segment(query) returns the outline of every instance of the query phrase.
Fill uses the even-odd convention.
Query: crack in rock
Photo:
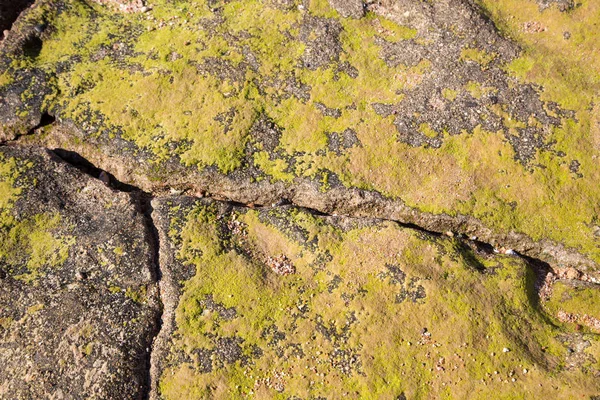
[[[162,251],[164,246],[169,246],[167,238],[161,237],[161,233],[169,229],[158,229],[153,202],[162,198],[183,196],[184,190],[163,187],[160,193],[148,193],[137,187],[121,182],[110,173],[97,167],[76,152],[63,149],[50,150],[66,163],[94,178],[102,181],[108,186],[117,191],[130,193],[132,200],[144,218],[147,242],[152,250],[152,278],[157,286],[159,314],[155,323],[156,328],[153,334],[153,344],[147,355],[149,368],[147,378],[148,392],[146,398],[158,400],[158,383],[164,360],[155,358],[155,350],[165,346],[174,329],[174,315],[180,293],[176,277],[170,275],[172,271],[163,271],[160,265],[166,265],[175,261],[164,257],[173,257],[168,255],[169,251]],[[599,283],[596,279],[574,268],[563,269],[552,266],[545,262],[510,249],[496,247],[491,244],[460,234],[433,230],[414,224],[386,218],[371,218],[376,220],[393,222],[404,228],[417,231],[431,237],[445,237],[449,240],[454,240],[462,247],[462,251],[488,255],[502,253],[521,258],[535,272],[538,279],[536,286],[536,295],[541,301],[555,280],[547,277],[558,277],[563,280],[580,281],[595,284]],[[327,213],[316,209],[304,207],[286,199],[267,205],[237,202],[203,192],[195,198],[204,197],[231,206],[255,209],[268,209],[293,206],[317,216],[337,216],[336,213]],[[369,218],[366,216],[345,215],[350,218]],[[14,142],[8,146],[21,147]]]

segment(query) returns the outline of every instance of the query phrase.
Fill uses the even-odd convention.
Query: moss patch
[[[480,1],[503,32],[518,41],[524,52],[516,59],[495,44],[473,42],[455,27],[445,30],[432,22],[421,32],[369,12],[363,19],[341,19],[326,0],[312,0],[301,9],[269,1],[248,0],[217,3],[197,0],[184,4],[156,0],[150,13],[118,14],[96,5],[88,7],[77,1],[66,1],[59,18],[47,8],[30,15],[33,24],[44,13],[52,26],[37,57],[15,57],[10,73],[38,68],[56,76],[55,89],[43,104],[61,119],[74,121],[84,132],[82,140],[140,161],[148,180],[164,183],[170,166],[184,172],[174,180],[188,179],[189,174],[211,168],[226,174],[252,166],[262,176],[291,185],[298,177],[322,182],[324,170],[344,186],[378,191],[424,212],[473,215],[497,233],[522,232],[537,240],[548,239],[565,244],[600,262],[600,252],[594,232],[598,220],[600,192],[598,101],[600,68],[598,37],[593,28],[598,21],[598,5],[590,0],[566,14],[553,7],[541,13],[534,2],[508,1]],[[254,123],[265,116],[282,131],[272,149],[262,148],[248,155]],[[331,149],[331,138],[351,129],[357,143],[341,149]],[[529,22],[537,22],[549,29],[531,33]],[[32,96],[31,91],[23,93],[23,102]],[[4,73],[2,83],[11,86]]]
[[[185,283],[176,313],[177,330],[174,336],[170,366],[163,373],[159,389],[165,398],[310,398],[338,393],[351,398],[396,398],[402,394],[412,398],[440,397],[473,398],[503,394],[504,398],[517,398],[542,393],[557,398],[594,394],[599,388],[591,372],[563,369],[562,362],[566,349],[557,337],[561,334],[530,296],[535,277],[519,259],[503,256],[480,258],[456,241],[423,236],[389,223],[367,223],[363,221],[318,218],[293,208],[262,210],[237,210],[221,215],[211,204],[200,203],[182,210],[186,217],[172,219],[170,235],[182,263],[195,266],[196,275]],[[294,266],[295,274],[278,275],[270,260],[282,255]]]
[[[27,171],[34,166],[32,162],[0,155],[0,261],[16,269],[7,271],[17,278],[30,282],[34,280],[42,274],[45,268],[51,268],[61,266],[66,260],[69,253],[69,248],[73,243],[73,238],[54,234],[60,225],[60,214],[41,214],[16,217],[12,211],[23,192],[28,186],[35,185],[35,181],[27,176]]]

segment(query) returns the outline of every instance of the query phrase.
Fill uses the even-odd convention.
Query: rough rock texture
[[[362,0],[329,0],[329,2],[334,9],[339,12],[342,17],[346,17],[359,18],[363,17],[365,13],[364,9],[365,5]]]
[[[160,235],[163,277],[161,288],[166,295],[164,324],[153,353],[153,399],[231,398],[351,398],[473,398],[494,397],[500,393],[509,398],[549,397],[554,398],[585,398],[600,392],[599,337],[586,329],[575,332],[550,324],[535,294],[536,272],[516,256],[488,254],[471,242],[472,248],[460,240],[423,233],[380,220],[316,216],[304,210],[288,206],[251,209],[220,202],[182,197],[168,197],[153,201],[154,215]],[[590,292],[584,295],[597,302],[599,293]],[[285,263],[291,273],[281,273],[281,265]]]
[[[44,118],[57,121],[24,141],[76,151],[103,169],[113,171],[118,179],[153,192],[169,186],[195,193],[207,192],[241,202],[270,203],[286,199],[302,206],[318,205],[321,211],[395,219],[441,232],[449,229],[556,264],[597,272],[600,255],[598,240],[599,169],[595,167],[599,149],[597,100],[597,36],[589,31],[598,18],[597,5],[589,1],[566,14],[551,6],[541,13],[536,3],[511,1],[474,3],[466,0],[369,2],[364,18],[346,18],[326,1],[190,1],[179,5],[166,1],[155,1],[147,13],[122,13],[97,5],[68,0],[43,0],[21,17],[0,50],[0,63],[6,71],[0,77],[0,140],[30,133]],[[338,10],[345,10],[355,2],[332,2]],[[497,26],[516,36],[517,42],[506,40]]]
[[[0,40],[3,39],[5,30],[9,30],[14,22],[22,11],[33,3],[33,0],[12,0],[0,3]]]
[[[100,181],[87,176],[62,161],[48,151],[37,148],[0,147],[0,366],[0,398],[7,399],[118,399],[142,399],[148,389],[149,351],[158,316],[153,271],[153,250],[149,244],[147,228],[130,195],[113,191]]]
[[[279,399],[382,398],[598,398],[600,377],[600,290],[600,51],[600,2],[551,0],[151,0],[39,0],[21,13],[0,45],[0,363],[0,398],[274,398]],[[0,13],[0,23],[15,19]]]

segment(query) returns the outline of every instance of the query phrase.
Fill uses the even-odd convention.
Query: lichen
[[[27,282],[34,282],[48,268],[54,268],[63,264],[68,256],[70,246],[74,243],[74,239],[67,235],[58,235],[54,233],[60,227],[61,219],[59,214],[54,213],[16,216],[13,212],[16,203],[25,190],[31,185],[35,185],[35,181],[27,176],[27,171],[34,166],[31,161],[0,155],[0,261],[8,265],[8,273],[14,275],[16,279],[21,279]]]
[[[166,398],[309,398],[339,393],[349,398],[446,397],[461,398],[503,395],[505,399],[542,394],[558,398],[593,394],[599,387],[592,373],[562,369],[560,362],[567,350],[557,337],[561,332],[537,306],[532,290],[536,277],[523,261],[509,256],[479,257],[454,240],[424,236],[391,223],[347,221],[343,229],[331,219],[316,217],[292,207],[260,211],[236,209],[223,215],[204,201],[182,210],[184,217],[172,220],[170,237],[180,262],[194,266],[197,274],[185,283],[177,309],[171,359],[175,361],[162,373],[160,392]],[[296,267],[293,275],[277,275],[264,260],[281,253]]]
[[[109,149],[140,161],[145,180],[168,184],[164,169],[175,161],[185,166],[183,175],[212,166],[225,175],[251,165],[259,170],[258,177],[293,185],[297,177],[317,181],[334,176],[344,186],[377,191],[423,212],[473,215],[497,233],[521,232],[537,240],[547,239],[564,244],[600,263],[600,255],[592,221],[598,214],[600,169],[596,168],[600,138],[597,95],[600,82],[598,39],[592,28],[598,23],[598,5],[588,0],[566,14],[553,7],[542,12],[534,2],[479,0],[504,35],[510,36],[523,47],[518,58],[503,53],[501,43],[478,43],[452,25],[446,31],[432,22],[423,32],[368,12],[363,19],[342,19],[326,0],[313,0],[299,7],[255,0],[222,2],[217,6],[202,0],[182,4],[159,0],[148,13],[120,14],[96,6],[68,0],[59,17],[45,9],[52,26],[37,58],[15,58],[11,69],[41,68],[56,77],[56,89],[44,104],[63,120],[72,120],[84,131],[83,140]],[[271,120],[282,132],[274,147],[246,155],[253,125],[259,117]],[[331,136],[347,129],[355,131],[357,145],[332,151]],[[524,28],[533,20],[548,29],[532,32]],[[430,37],[445,38],[461,46],[446,46]],[[436,110],[429,120],[421,121],[423,110]],[[576,159],[579,171],[573,173],[568,166]],[[32,89],[23,94],[25,100],[34,94]]]

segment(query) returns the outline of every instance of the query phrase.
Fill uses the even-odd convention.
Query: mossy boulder
[[[37,148],[0,147],[0,349],[0,397],[8,399],[61,398],[65,399],[86,398],[102,399],[115,398],[140,399],[148,389],[148,374],[149,350],[159,314],[153,267],[154,253],[147,239],[148,231],[143,218],[130,195],[113,191],[98,180],[92,178],[63,162],[49,151]]]
[[[28,9],[18,0],[13,9],[24,10],[0,43],[0,382],[1,398],[304,399],[347,398],[592,398],[600,395],[600,317],[598,313],[600,272],[600,44],[600,4],[593,0],[389,0],[38,0]],[[0,8],[0,27],[15,20]]]

